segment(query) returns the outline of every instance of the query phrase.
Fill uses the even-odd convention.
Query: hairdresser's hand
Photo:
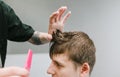
[[[70,16],[71,12],[68,12],[64,17],[63,15],[67,9],[67,7],[62,7],[60,8],[50,16],[49,23],[49,28],[48,33],[52,35],[54,31],[55,33],[57,29],[63,32],[65,22],[69,16]]]
[[[39,32],[35,31],[32,37],[32,38],[29,39],[29,42],[33,44],[37,44],[38,45],[42,43],[42,44],[47,43],[51,41],[53,32],[56,32],[57,29],[61,31],[63,31],[64,26],[65,22],[69,16],[70,16],[71,12],[68,12],[64,17],[63,15],[67,9],[67,7],[63,7],[59,8],[56,12],[52,13],[52,15],[50,17],[49,22],[49,26],[48,33]]]
[[[28,77],[29,76],[29,72],[25,69],[20,67],[18,67],[12,66],[14,67],[10,67],[0,68],[0,77]]]

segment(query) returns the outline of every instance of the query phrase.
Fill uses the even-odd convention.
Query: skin
[[[80,68],[82,67],[77,67],[77,69],[75,69],[75,67],[71,60],[69,60],[67,56],[64,54],[59,54],[61,55],[54,56],[52,59],[52,61],[47,71],[47,73],[52,75],[52,77],[81,77],[79,76],[80,74]]]
[[[20,67],[12,66],[10,67],[0,68],[0,77],[28,77],[29,75],[29,71],[28,71],[24,68]]]
[[[50,73],[52,77],[89,77],[90,68],[89,67],[88,63],[85,63],[76,67],[75,66],[73,62],[69,59],[68,60],[68,56],[65,54],[59,54],[55,56],[53,56],[50,66],[48,68],[47,72],[49,75]]]
[[[67,8],[68,7],[65,6],[61,7],[56,11],[51,14],[49,20],[49,24],[48,33],[39,32],[35,32],[34,35],[37,35],[34,37],[39,37],[37,38],[41,40],[39,41],[34,42],[36,41],[32,39],[33,38],[29,39],[29,41],[30,43],[35,44],[40,42],[41,43],[42,41],[43,45],[45,43],[47,43],[51,41],[53,32],[56,32],[56,28],[57,29],[63,32],[64,26],[65,23],[68,18],[71,14],[71,12],[69,12],[63,16],[63,15],[67,9]]]
[[[60,29],[58,30],[63,31],[64,27],[64,25],[67,19],[71,14],[71,12],[68,12],[64,17],[63,15],[67,9],[67,7],[65,6],[60,8],[50,16],[49,26],[48,33],[51,34],[57,30],[55,29]],[[62,18],[62,16],[63,16],[63,17]]]

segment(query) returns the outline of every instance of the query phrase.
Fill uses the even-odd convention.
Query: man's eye
[[[60,68],[63,67],[61,64],[57,63],[55,63],[56,67]]]
[[[62,66],[60,64],[56,63],[56,66]]]

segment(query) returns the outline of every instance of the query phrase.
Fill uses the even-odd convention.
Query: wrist
[[[36,45],[44,44],[50,42],[52,38],[52,35],[50,34],[37,31],[35,31],[33,35],[30,39],[29,42],[30,42]]]

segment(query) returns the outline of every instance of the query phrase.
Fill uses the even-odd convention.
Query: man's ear
[[[85,77],[89,76],[90,71],[90,67],[88,63],[83,63],[81,66],[80,71],[81,77]]]

